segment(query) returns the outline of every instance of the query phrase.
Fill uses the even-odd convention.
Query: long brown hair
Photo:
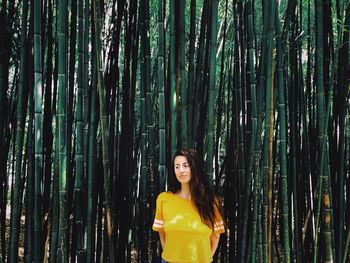
[[[177,179],[174,170],[174,161],[177,156],[184,156],[189,164],[191,172],[191,179],[189,183],[190,187],[191,198],[193,203],[197,209],[201,218],[202,222],[212,229],[214,229],[215,217],[215,206],[218,212],[222,215],[220,207],[219,199],[215,196],[209,185],[207,175],[204,171],[203,167],[204,167],[203,161],[199,157],[197,153],[192,149],[184,149],[176,151],[172,163],[171,175],[169,179],[169,190],[175,194],[181,190],[181,184]]]

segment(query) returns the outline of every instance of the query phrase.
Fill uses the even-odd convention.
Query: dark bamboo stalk
[[[193,123],[195,122],[194,105],[195,78],[195,62],[194,58],[195,54],[195,43],[196,21],[196,0],[191,0],[190,15],[190,26],[189,39],[188,68],[188,74],[187,78],[188,82],[187,87],[188,85],[188,92],[187,96],[188,100],[188,114],[187,118],[188,124],[187,123],[188,137],[188,146],[193,148],[194,142],[194,133],[193,135],[194,130]]]
[[[84,79],[84,0],[79,0],[78,15],[78,74],[77,79],[78,85],[76,99],[77,106],[76,107],[76,145],[75,158],[76,164],[75,183],[74,187],[75,197],[75,237],[76,243],[75,248],[76,262],[78,263],[83,262],[83,197],[82,192],[84,173],[83,146],[83,101]]]
[[[34,87],[35,121],[35,172],[34,215],[34,262],[41,262],[42,258],[42,251],[41,222],[42,218],[41,211],[42,196],[41,185],[42,179],[43,157],[42,125],[42,96],[43,92],[42,85],[42,70],[41,37],[41,1],[37,0],[34,3],[34,78],[35,82]]]
[[[102,54],[101,31],[101,16],[99,3],[97,0],[93,1],[92,10],[92,14],[94,18],[94,24],[95,44],[96,54],[95,52],[96,59],[97,81],[97,88],[99,97],[100,115],[100,121],[102,145],[103,168],[104,178],[104,204],[106,216],[106,221],[105,221],[108,239],[107,243],[108,247],[109,257],[111,262],[115,262],[114,244],[113,217],[111,193],[110,163],[109,152],[109,144],[108,123],[106,103],[106,92],[105,88],[103,75]]]
[[[208,176],[210,182],[212,183],[214,170],[213,167],[214,154],[215,126],[215,113],[216,109],[215,105],[216,99],[216,87],[216,56],[217,36],[218,4],[218,0],[211,0],[211,11],[210,15],[211,19],[210,28],[210,52],[209,59],[210,63],[209,72],[209,89],[208,112],[207,134],[206,161],[206,169]]]
[[[24,82],[26,66],[26,45],[27,29],[28,7],[27,1],[24,1],[22,8],[22,14],[21,35],[20,42],[21,40],[20,63],[19,82],[17,90],[16,124],[16,159],[15,174],[12,192],[13,190],[11,212],[10,239],[8,257],[8,262],[18,262],[18,250],[20,230],[20,220],[22,203],[21,198],[21,181],[23,152],[24,136],[24,128],[26,113],[27,104],[25,100],[25,90]]]
[[[94,39],[96,34],[92,34],[92,44],[93,46],[91,60],[92,68],[91,75],[92,73],[91,90],[91,96],[89,109],[90,109],[89,131],[88,132],[89,137],[88,140],[88,149],[87,172],[87,201],[86,228],[86,262],[90,263],[94,262],[95,258],[95,244],[96,236],[95,232],[96,228],[96,210],[98,194],[98,181],[95,175],[97,170],[96,168],[97,156],[97,131],[98,121],[97,108],[97,96],[96,73],[96,68],[95,41]],[[94,25],[94,17],[92,17],[92,25]]]
[[[177,95],[175,81],[176,76],[175,73],[175,0],[169,0],[169,10],[170,14],[169,18],[170,22],[170,40],[169,38],[170,46],[169,66],[170,82],[170,105],[171,119],[170,138],[171,146],[170,144],[171,152],[171,156],[173,156],[177,148],[177,115],[176,111],[177,103]]]

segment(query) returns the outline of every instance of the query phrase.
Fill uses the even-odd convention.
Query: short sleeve
[[[159,194],[156,201],[156,210],[154,222],[152,228],[155,231],[159,231],[163,230],[163,224],[164,224],[163,220],[162,211],[162,194]]]
[[[215,215],[214,232],[216,234],[220,234],[225,232],[224,221],[221,214],[219,209],[220,205],[220,203],[218,199],[215,200],[216,204],[214,206]]]

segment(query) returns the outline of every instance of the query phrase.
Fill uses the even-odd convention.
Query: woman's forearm
[[[163,249],[164,249],[165,239],[165,232],[163,231],[159,231],[160,240],[162,248]]]
[[[220,237],[220,234],[217,234],[213,233],[210,237],[211,250],[212,254],[213,255],[214,255],[218,246]]]

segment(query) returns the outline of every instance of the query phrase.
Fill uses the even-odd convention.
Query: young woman
[[[195,151],[190,149],[176,151],[173,161],[173,171],[169,179],[169,191],[163,192],[157,197],[155,218],[153,226],[153,230],[159,232],[160,240],[163,250],[162,256],[163,262],[178,263],[203,263],[212,262],[212,258],[218,246],[220,234],[224,232],[224,225],[221,213],[219,200],[215,197],[209,186],[207,177],[202,168],[203,164]]]

